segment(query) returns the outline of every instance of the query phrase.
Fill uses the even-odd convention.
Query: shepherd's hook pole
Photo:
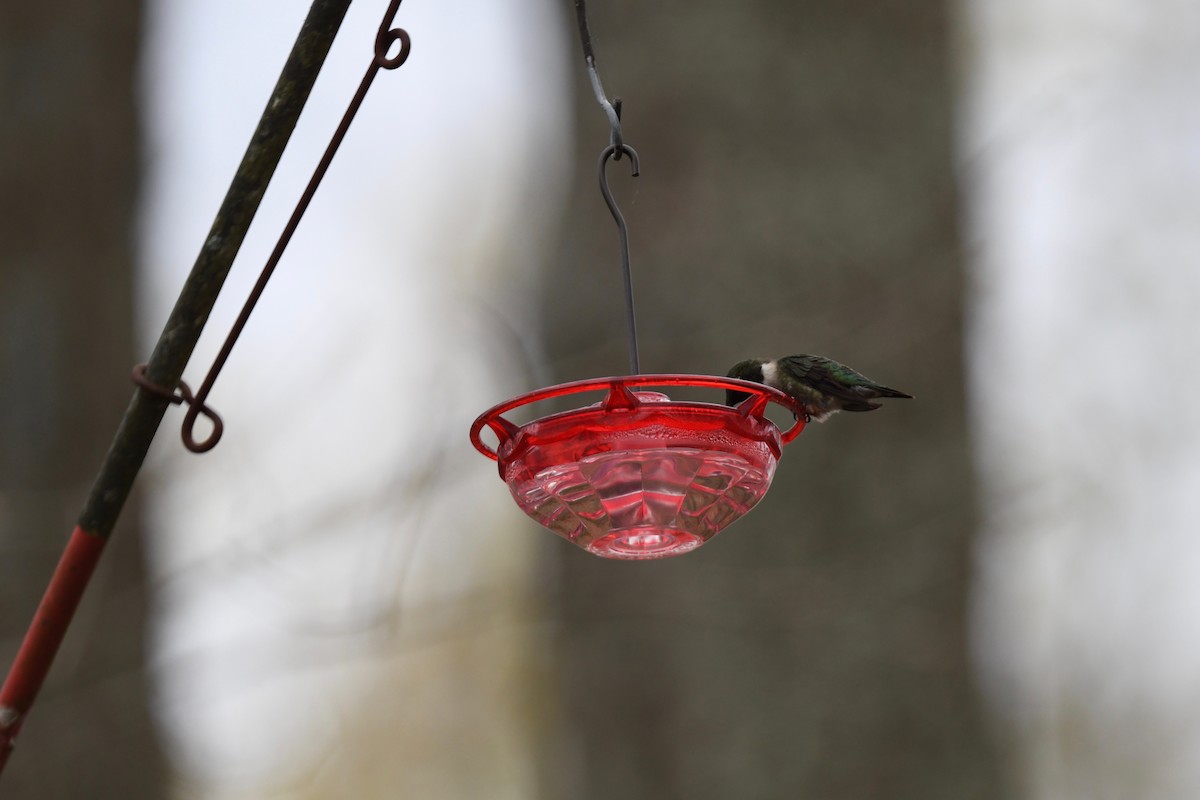
[[[158,386],[177,386],[312,88],[350,4],[350,0],[314,0],[198,256],[143,373],[146,381]],[[133,395],[66,548],[0,692],[0,771],[4,766],[66,632],[75,611],[171,400],[140,388]]]

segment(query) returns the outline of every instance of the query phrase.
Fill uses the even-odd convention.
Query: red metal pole
[[[57,566],[0,693],[0,771],[4,767],[26,714],[34,702],[60,646],[86,587],[102,553],[106,540],[77,526]]]

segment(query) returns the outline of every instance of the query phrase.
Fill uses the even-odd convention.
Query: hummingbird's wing
[[[878,408],[879,404],[866,401],[882,397],[911,397],[906,394],[876,383],[851,368],[825,357],[809,355],[798,355],[779,359],[785,372],[810,389],[838,400],[843,409],[849,411],[868,411]]]

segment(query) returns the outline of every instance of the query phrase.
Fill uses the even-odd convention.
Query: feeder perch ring
[[[528,515],[558,535],[598,556],[623,559],[649,559],[682,554],[700,546],[749,510],[766,494],[783,447],[805,429],[805,408],[788,395],[758,383],[714,376],[678,374],[654,374],[590,379],[543,388],[500,403],[478,417],[470,430],[471,443],[485,456],[497,461],[500,476],[508,485],[515,501]],[[607,392],[599,403],[544,417],[519,427],[502,415],[531,403],[586,392]],[[714,403],[672,401],[667,395],[646,389],[681,386],[731,390],[749,395],[736,408]],[[763,415],[771,401],[793,412],[796,422],[784,432]],[[499,440],[494,449],[480,438],[486,426]]]

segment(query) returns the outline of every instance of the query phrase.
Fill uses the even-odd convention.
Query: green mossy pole
[[[315,0],[305,21],[193,267],[150,358],[145,374],[148,381],[162,387],[176,387],[197,343],[350,4],[350,0]],[[7,761],[15,739],[38,693],[106,541],[110,536],[168,406],[168,400],[138,388],[133,395],[80,516],[79,521],[0,692],[0,771]]]

